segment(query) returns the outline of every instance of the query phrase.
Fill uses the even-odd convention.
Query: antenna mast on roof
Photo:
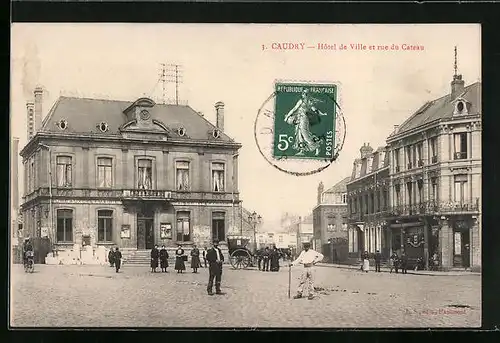
[[[458,77],[457,76],[457,68],[458,70],[457,65],[457,46],[455,46],[454,49],[454,78]]]
[[[165,76],[169,78],[165,82],[175,83],[175,104],[179,106],[179,84],[182,83],[182,66],[178,64],[168,64],[168,70],[166,71],[169,73]]]

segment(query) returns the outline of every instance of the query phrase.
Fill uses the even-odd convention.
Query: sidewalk
[[[463,271],[450,271],[446,272],[442,271],[431,271],[421,270],[417,271],[413,270],[407,270],[407,274],[421,275],[432,276],[463,276],[472,275],[479,276],[482,274],[477,272]],[[318,263],[317,266],[335,268],[345,269],[360,270],[361,265],[347,265],[324,263]],[[389,273],[390,269],[384,266],[380,267],[381,272]],[[375,272],[375,267],[370,265],[370,272]]]

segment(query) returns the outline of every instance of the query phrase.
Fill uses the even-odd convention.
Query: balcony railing
[[[134,199],[138,198],[145,199],[143,198],[150,199],[171,199],[172,197],[172,192],[168,191],[161,190],[145,189],[131,189],[127,190],[123,190],[123,194],[122,197],[126,199]]]
[[[463,159],[467,159],[467,152],[455,152],[454,155],[454,159],[456,160]]]
[[[389,212],[391,216],[407,216],[425,214],[435,214],[458,213],[479,212],[479,198],[477,198],[472,201],[465,202],[443,202],[429,201],[415,204],[411,204],[396,206],[391,207]]]
[[[424,165],[424,161],[422,160],[418,160],[418,167],[423,167]]]
[[[437,156],[432,156],[431,159],[431,163],[437,163]]]
[[[173,199],[181,200],[183,199],[213,201],[217,200],[230,201],[239,201],[239,193],[215,192],[189,192],[162,190],[128,189],[93,189],[71,188],[52,188],[52,197],[90,198],[106,198],[127,199],[131,200],[136,199],[166,199],[164,200]],[[49,188],[40,188],[35,191],[22,198],[24,203],[31,201],[39,197],[49,197],[50,193]]]
[[[396,172],[400,172],[400,168],[401,170],[400,166],[396,166],[395,169]]]
[[[407,164],[407,168],[408,170],[412,169],[413,166],[411,162]]]

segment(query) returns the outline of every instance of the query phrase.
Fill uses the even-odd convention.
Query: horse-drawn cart
[[[256,256],[246,247],[250,241],[250,237],[240,236],[228,236],[227,241],[228,245],[228,249],[230,262],[233,268],[238,269],[245,269],[251,267],[255,265]]]

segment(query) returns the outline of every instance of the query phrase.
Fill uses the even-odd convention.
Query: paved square
[[[481,276],[470,275],[460,276],[439,276],[407,275],[369,272],[365,274],[358,271],[316,266],[315,272],[317,296],[314,300],[301,299],[297,300],[288,299],[288,268],[283,268],[277,273],[252,270],[233,270],[228,266],[224,268],[222,288],[226,295],[209,296],[205,293],[209,270],[201,269],[199,274],[185,273],[151,274],[148,267],[126,266],[118,274],[109,266],[58,266],[36,265],[36,273],[25,274],[21,265],[14,265],[11,274],[11,324],[15,327],[209,327],[342,327],[350,328],[375,327],[479,327],[481,320]],[[292,277],[292,296],[295,292],[300,267],[294,267]],[[469,307],[449,307],[452,305],[465,305]]]

